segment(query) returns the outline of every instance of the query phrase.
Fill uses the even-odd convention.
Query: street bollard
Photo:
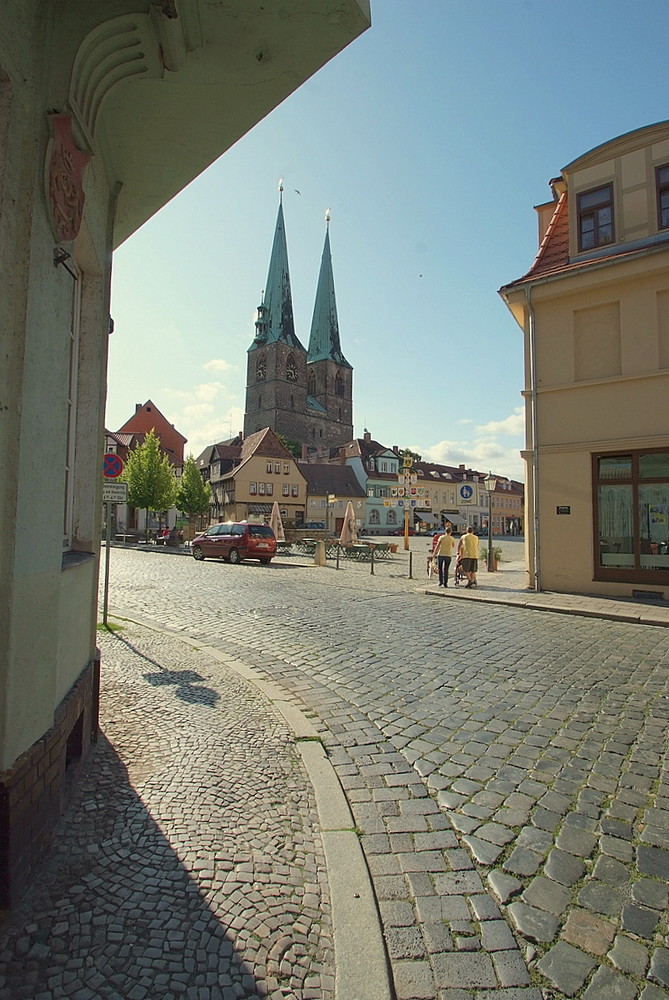
[[[374,575],[374,556],[375,548],[373,545],[371,548],[371,556],[370,560],[371,566],[371,575]]]
[[[325,540],[318,540],[315,545],[314,558],[314,564],[320,566],[325,566],[327,565]]]
[[[339,570],[340,547],[337,543],[336,550],[336,570]]]
[[[412,559],[413,553],[410,549],[409,554],[409,573],[408,577],[409,579],[413,579],[412,570]]]

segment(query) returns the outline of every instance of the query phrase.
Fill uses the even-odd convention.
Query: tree
[[[277,433],[277,437],[281,442],[294,457],[300,459],[302,447],[300,442],[286,438],[283,434]]]
[[[161,453],[159,437],[158,439],[153,428],[146,436],[144,442],[128,452],[124,471],[121,478],[128,483],[128,502],[132,507],[146,510],[146,533],[148,538],[149,520],[149,510],[165,510],[173,506],[176,490],[176,480],[173,467],[166,455]]]
[[[416,461],[421,461],[422,457],[421,455],[412,451],[408,448],[398,448],[397,454],[402,457],[409,457]]]
[[[212,491],[210,483],[204,481],[199,471],[194,458],[191,453],[186,459],[179,485],[177,489],[175,503],[178,509],[189,517],[206,514],[209,510],[212,496]]]

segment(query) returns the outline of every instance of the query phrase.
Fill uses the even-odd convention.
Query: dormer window
[[[658,228],[661,229],[669,228],[669,165],[656,168],[656,174],[658,209]]]
[[[579,250],[586,251],[614,242],[613,195],[613,187],[611,183],[602,187],[578,195],[577,208],[578,216]]]

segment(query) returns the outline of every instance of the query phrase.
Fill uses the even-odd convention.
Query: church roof
[[[249,350],[253,350],[270,343],[281,342],[304,351],[304,347],[295,334],[291,288],[282,202],[280,200],[266,286],[262,304],[266,312],[266,328],[258,327],[256,337]]]
[[[341,350],[329,237],[329,216],[326,216],[327,224],[324,247],[322,255],[308,350],[308,362],[324,360],[332,360],[341,365],[352,367],[344,356]]]

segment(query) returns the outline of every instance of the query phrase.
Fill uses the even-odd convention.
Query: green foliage
[[[299,459],[301,456],[301,445],[299,441],[287,439],[283,434],[278,433],[276,436],[287,449],[294,457]]]
[[[423,457],[419,454],[414,452],[408,448],[399,448],[397,453],[402,457],[409,457],[416,461],[421,461]]]
[[[144,442],[129,452],[121,479],[128,483],[128,502],[133,507],[147,511],[147,526],[149,510],[166,510],[173,505],[176,491],[176,480],[173,467],[166,455],[161,453],[159,440],[153,429],[146,435]]]
[[[210,483],[204,481],[197,467],[194,457],[190,454],[185,461],[182,476],[176,494],[175,504],[177,508],[189,517],[208,513],[211,501],[212,492]]]

